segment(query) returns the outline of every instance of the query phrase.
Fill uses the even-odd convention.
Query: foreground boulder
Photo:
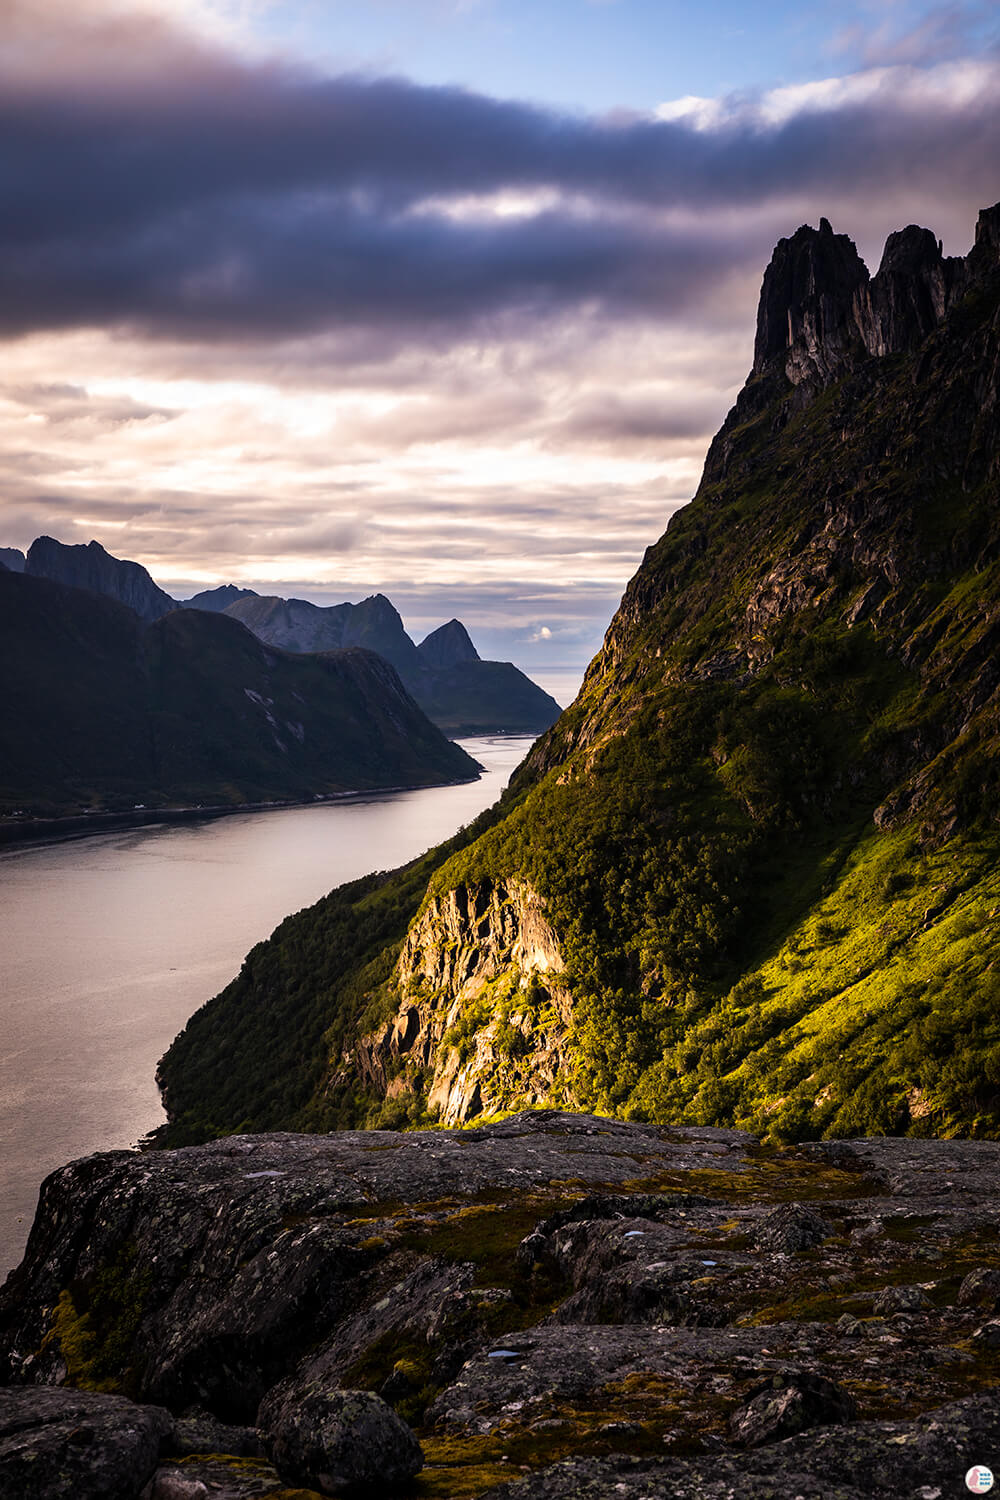
[[[315,1382],[274,1391],[262,1404],[259,1421],[269,1443],[278,1472],[291,1483],[308,1485],[329,1496],[364,1491],[378,1495],[413,1478],[423,1465],[423,1453],[409,1428],[383,1400],[369,1391],[331,1390]]]
[[[151,1407],[139,1407],[121,1397],[56,1389],[0,1389],[0,1497],[4,1500],[133,1500],[156,1470],[162,1445],[174,1425],[167,1411]]]
[[[251,1500],[293,1487],[305,1494],[483,1495],[504,1485],[512,1500],[639,1500],[640,1495],[847,1500],[901,1493],[908,1500],[958,1496],[972,1464],[1000,1469],[999,1337],[993,1307],[1000,1270],[1000,1143],[881,1138],[773,1149],[740,1132],[694,1127],[675,1129],[541,1110],[474,1130],[234,1137],[174,1152],[110,1153],[66,1166],[46,1182],[24,1262],[0,1292],[0,1375],[20,1401],[102,1401],[129,1449],[137,1423],[173,1424],[160,1446],[122,1480],[130,1500]],[[23,1500],[16,1469],[0,1464],[0,1500]],[[105,1489],[77,1493],[118,1495],[111,1456]]]

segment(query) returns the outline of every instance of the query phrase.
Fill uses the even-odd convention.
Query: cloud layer
[[[562,587],[619,588],[672,509],[694,490],[700,458],[748,363],[756,287],[774,239],[825,213],[873,258],[885,233],[909,221],[928,222],[956,253],[970,242],[975,210],[1000,198],[1000,62],[991,55],[928,66],[911,61],[755,97],[674,101],[652,116],[589,118],[388,77],[331,77],[285,62],[260,62],[157,13],[19,3],[7,8],[0,58],[0,288],[0,335],[7,340],[0,423],[6,528],[0,542],[22,544],[43,529],[76,541],[90,534],[174,577],[300,578],[317,584],[453,587],[554,577]],[[545,620],[524,614],[524,640],[549,650],[557,609]]]

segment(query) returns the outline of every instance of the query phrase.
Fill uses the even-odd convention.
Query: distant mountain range
[[[26,555],[15,549],[0,549],[0,566],[109,597],[132,608],[140,618],[150,623],[179,608],[225,614],[241,622],[264,642],[292,653],[311,653],[359,647],[376,652],[393,666],[407,689],[435,724],[451,736],[490,733],[541,733],[559,717],[560,705],[511,663],[482,662],[463,624],[452,619],[417,646],[406,632],[399,614],[385,595],[376,594],[355,605],[344,603],[324,608],[302,600],[261,595],[225,584],[181,602],[164,592],[141,565],[112,557],[96,540],[86,545],[66,545],[43,535],[32,544]]]
[[[311,799],[348,790],[427,785],[474,778],[477,764],[428,720],[385,660],[370,651],[353,649],[299,656],[263,644],[235,618],[175,607],[154,621],[100,593],[32,575],[31,566],[59,560],[58,543],[35,544],[20,574],[0,563],[0,699],[0,812],[54,817],[82,810],[105,811]],[[123,579],[133,598],[148,611],[162,595],[137,565],[118,563],[96,546],[69,549],[89,578],[105,582]]]

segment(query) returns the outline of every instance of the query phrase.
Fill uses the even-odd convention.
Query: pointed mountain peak
[[[465,662],[480,660],[479,655],[464,625],[456,619],[452,619],[434,631],[421,642],[418,649],[430,667],[440,670]]]

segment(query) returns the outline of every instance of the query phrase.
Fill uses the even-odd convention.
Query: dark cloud
[[[650,446],[657,450],[676,440],[709,439],[720,423],[718,392],[705,393],[700,399],[680,398],[673,393],[668,401],[662,395],[641,397],[603,390],[578,403],[569,417],[552,435],[552,445],[560,445],[567,439],[583,439],[595,445],[615,447],[627,444],[631,452],[640,453]]]
[[[995,197],[1000,124],[995,87],[946,95],[892,89],[834,108],[805,108],[770,125],[755,100],[731,101],[722,123],[707,130],[682,121],[598,120],[396,79],[316,76],[301,69],[251,63],[158,25],[160,64],[154,70],[139,40],[124,38],[103,70],[93,49],[78,72],[56,64],[0,75],[0,183],[5,209],[0,232],[0,328],[10,335],[41,328],[115,324],[187,339],[272,339],[334,327],[459,336],[502,314],[525,319],[595,303],[616,313],[672,314],[703,299],[726,272],[761,262],[779,228],[789,230],[789,205],[879,194],[919,176],[921,196],[975,204]],[[550,194],[546,211],[518,217],[463,216],[455,202],[504,194]],[[742,208],[750,217],[735,230],[731,211]]]

